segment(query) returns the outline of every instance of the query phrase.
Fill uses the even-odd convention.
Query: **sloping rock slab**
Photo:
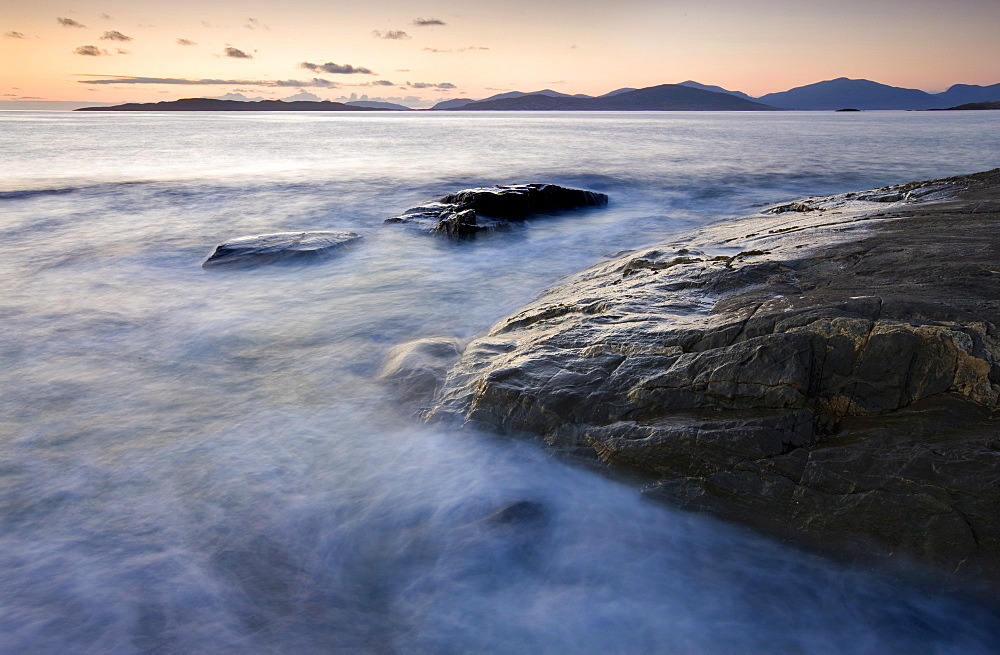
[[[426,403],[430,401],[445,375],[461,354],[460,344],[455,338],[423,338],[396,346],[389,351],[386,363],[378,377],[395,387],[396,397],[405,403]]]
[[[342,231],[319,231],[317,232],[291,232],[242,237],[219,245],[214,252],[203,264],[202,268],[243,268],[290,260],[303,260],[320,257],[361,241],[363,237],[357,233]]]
[[[387,223],[413,223],[435,232],[454,237],[470,236],[483,231],[493,230],[509,222],[523,221],[535,216],[588,207],[602,207],[608,204],[608,195],[586,190],[568,188],[550,184],[525,184],[468,189],[443,197],[439,201],[407,210],[403,215],[387,219]]]
[[[707,228],[698,236],[613,260],[581,273],[470,343],[446,380],[429,417],[454,420],[512,434],[539,435],[552,450],[598,458],[610,466],[646,476],[650,491],[691,508],[708,510],[800,541],[846,553],[866,551],[915,557],[955,572],[1000,581],[1000,250],[1000,174],[1000,170],[921,186],[923,200],[856,200],[856,195],[808,199],[809,212],[766,213]],[[884,192],[906,193],[909,185]]]

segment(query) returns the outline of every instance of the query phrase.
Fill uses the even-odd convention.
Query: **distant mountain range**
[[[943,93],[931,94],[920,90],[895,87],[861,79],[837,78],[755,98],[743,93],[688,80],[679,84],[666,84],[639,89],[624,87],[599,96],[571,95],[547,89],[529,93],[516,91],[503,93],[480,100],[456,99],[441,101],[432,110],[473,111],[477,110],[508,111],[752,111],[784,109],[795,110],[833,110],[849,108],[863,110],[916,110],[961,108],[965,105],[1000,101],[1000,83],[987,86],[956,84]],[[272,100],[244,101],[228,99],[189,98],[174,101],[153,103],[130,103],[116,106],[86,107],[76,111],[411,111],[409,107],[389,102],[358,100],[343,103],[328,101],[295,100],[289,101]]]
[[[523,92],[515,91],[498,94],[481,100],[467,99],[451,99],[440,102],[433,106],[432,109],[455,109],[473,103],[518,98],[530,95],[539,95],[557,98],[590,98],[595,97],[584,94],[579,94],[571,95],[548,89],[532,92]],[[622,88],[597,97],[605,97],[615,95],[624,92],[636,90],[635,88]]]
[[[816,110],[827,110],[849,107],[866,110],[905,109],[913,110],[945,108],[968,103],[1000,100],[1000,83],[989,86],[963,85],[954,85],[944,92],[936,94],[930,94],[920,90],[895,87],[861,79],[838,78],[761,96],[758,101],[785,109]]]
[[[676,84],[665,84],[641,89],[620,89],[599,97],[571,96],[550,91],[497,97],[446,108],[454,111],[493,110],[574,111],[688,111],[692,110],[745,111],[774,110],[774,107],[744,99],[728,93],[722,93]]]
[[[747,94],[689,80],[676,85],[663,85],[641,89],[623,88],[596,98],[603,98],[639,91],[647,92],[651,89],[661,89],[660,93],[665,95],[665,88],[681,86],[708,92],[733,96],[758,105],[741,109],[760,109],[769,108],[807,110],[834,110],[848,107],[865,110],[896,109],[944,109],[971,103],[1000,101],[1000,83],[987,86],[956,84],[943,93],[931,94],[920,90],[895,87],[861,79],[838,78],[755,98]],[[436,105],[432,109],[537,109],[603,109],[616,110],[622,107],[584,106],[575,101],[555,102],[538,98],[524,99],[533,96],[567,99],[584,99],[588,96],[564,94],[547,89],[533,93],[511,92],[476,101],[465,99],[448,100]],[[651,109],[737,109],[732,106],[712,106],[694,107],[671,106],[679,97],[667,99],[664,95],[664,106],[641,107]],[[494,103],[506,99],[519,99],[519,102]],[[651,100],[652,93],[645,100]]]

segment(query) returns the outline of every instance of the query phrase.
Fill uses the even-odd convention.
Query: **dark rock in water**
[[[518,526],[539,526],[545,524],[548,518],[548,511],[544,504],[536,501],[528,501],[524,500],[511,503],[487,515],[484,520],[495,525]]]
[[[540,435],[552,449],[575,455],[590,454],[613,467],[646,476],[655,492],[687,507],[707,510],[823,548],[898,554],[931,562],[957,573],[1000,581],[1000,229],[1000,169],[989,173],[873,192],[865,213],[853,214],[821,199],[807,202],[815,211],[769,213],[704,229],[713,243],[747,248],[736,256],[708,256],[687,243],[630,254],[579,274],[470,343],[448,376],[430,414],[516,435]],[[920,200],[875,205],[889,191],[901,197],[921,185]],[[952,197],[927,202],[928,193],[944,189]],[[829,246],[817,251],[800,250],[825,239]],[[882,220],[890,208],[900,220]]]
[[[525,185],[503,186],[466,190],[443,197],[440,202],[455,205],[463,209],[472,209],[479,215],[510,220],[523,220],[534,214],[584,207],[606,205],[608,199],[605,194],[584,190],[567,188],[549,184],[529,184]]]
[[[471,209],[467,209],[454,213],[450,213],[435,226],[432,231],[442,233],[452,237],[460,237],[472,235],[484,229],[495,229],[496,225],[489,222],[480,223],[475,211]]]
[[[480,538],[484,537],[503,544],[506,548],[500,549],[494,546],[494,557],[502,557],[505,561],[505,568],[520,567],[535,568],[544,562],[545,546],[551,529],[549,508],[541,502],[530,500],[519,500],[498,508],[471,524],[485,529],[485,533],[480,533]]]
[[[513,221],[521,221],[534,216],[587,207],[601,207],[607,205],[609,196],[598,192],[568,188],[550,184],[527,184],[521,185],[497,186],[465,190],[443,197],[439,201],[407,210],[404,214],[385,221],[395,223],[413,223],[453,237],[469,236],[485,230],[491,230]]]
[[[359,242],[364,238],[360,235],[352,232],[338,231],[322,231],[318,232],[298,232],[278,233],[244,237],[232,240],[218,246],[213,254],[202,264],[203,268],[241,268],[289,260],[303,260],[321,256]]]

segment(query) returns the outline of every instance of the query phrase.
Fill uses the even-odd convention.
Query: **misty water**
[[[914,586],[880,571],[846,566],[711,519],[645,501],[638,489],[553,459],[533,443],[420,424],[376,378],[389,347],[427,335],[471,339],[563,277],[624,249],[641,247],[764,203],[986,170],[1000,163],[1000,112],[465,114],[95,114],[0,111],[0,651],[49,653],[532,653],[886,653],[972,653],[993,651],[1000,642],[1000,617],[985,602],[930,586]],[[612,197],[609,207],[543,219],[471,241],[451,242],[382,220],[423,202],[469,186],[545,181],[601,191]],[[218,243],[245,234],[346,228],[364,235],[365,243],[325,262],[206,272],[200,265]],[[543,510],[524,521],[497,520],[497,511],[524,500]]]

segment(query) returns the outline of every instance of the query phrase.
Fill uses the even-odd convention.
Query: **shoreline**
[[[815,549],[891,562],[917,560],[966,583],[983,578],[994,595],[1000,582],[1000,414],[1000,230],[1000,169],[983,173],[784,203],[754,215],[709,225],[684,238],[612,259],[570,278],[470,343],[449,373],[426,415],[504,433],[541,439],[553,452],[600,461],[605,468],[646,482],[646,492],[676,506],[715,514]]]

